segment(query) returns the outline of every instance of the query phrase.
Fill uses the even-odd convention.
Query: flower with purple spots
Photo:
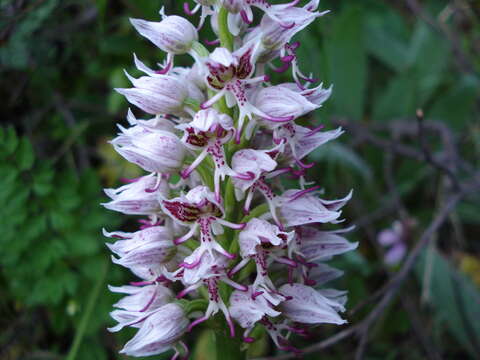
[[[343,133],[342,128],[325,130],[323,125],[298,120],[321,107],[333,90],[299,69],[296,52],[301,43],[291,41],[293,36],[328,11],[318,12],[319,0],[312,0],[302,7],[297,0],[274,5],[266,0],[196,0],[183,8],[188,15],[200,12],[198,27],[178,15],[167,16],[161,11],[162,21],[130,20],[137,31],[166,53],[166,62],[152,69],[134,56],[135,66],[146,75],[136,78],[127,75],[134,87],[129,89],[117,89],[131,104],[153,117],[138,119],[130,109],[127,117],[128,127],[119,126],[120,134],[111,142],[118,153],[144,170],[145,174],[116,189],[104,190],[111,201],[103,204],[106,208],[129,215],[141,216],[139,230],[103,232],[113,240],[108,243],[113,262],[129,269],[139,280],[123,286],[109,286],[111,292],[125,294],[114,306],[111,317],[118,322],[109,331],[119,331],[126,326],[139,330],[120,352],[132,356],[148,356],[173,350],[173,359],[187,359],[189,353],[183,335],[200,327],[210,326],[222,336],[229,335],[249,344],[257,340],[260,328],[270,336],[274,344],[281,350],[299,352],[292,344],[292,334],[307,336],[309,326],[326,323],[340,325],[347,322],[339,314],[345,310],[347,292],[324,286],[344,273],[328,265],[330,258],[355,249],[358,244],[349,242],[343,235],[352,228],[341,229],[341,208],[350,200],[352,192],[339,200],[326,200],[325,190],[307,181],[307,173],[314,164],[306,160],[310,153]],[[198,29],[206,24],[208,17],[217,38],[206,42],[210,49],[198,42]],[[269,70],[283,72],[291,69],[293,80],[282,84],[270,84]],[[194,61],[191,67],[175,67],[174,56],[188,53]],[[251,8],[259,8],[261,17],[256,21]]]

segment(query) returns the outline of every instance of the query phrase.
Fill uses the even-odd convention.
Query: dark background
[[[323,146],[310,156],[319,164],[308,174],[336,198],[354,188],[354,198],[344,210],[348,223],[358,225],[349,239],[360,242],[359,250],[333,262],[346,273],[334,287],[350,290],[346,327],[318,326],[309,338],[293,340],[300,348],[315,344],[344,329],[359,324],[377,309],[383,295],[392,293],[391,300],[367,327],[360,327],[347,338],[305,358],[310,359],[350,359],[356,356],[367,359],[474,359],[480,352],[480,211],[478,191],[469,191],[433,230],[398,287],[384,286],[399,273],[402,263],[388,267],[383,260],[384,249],[377,241],[378,233],[399,220],[406,230],[402,240],[410,252],[421,239],[433,218],[442,213],[444,204],[472,177],[480,159],[480,3],[475,0],[429,1],[323,0],[320,7],[333,10],[296,37],[300,40],[299,61],[302,71],[316,74],[326,85],[334,84],[333,96],[324,107],[304,121],[314,125],[325,123],[327,130],[342,124],[347,131],[339,141]],[[139,175],[139,170],[123,161],[106,141],[114,137],[117,123],[126,124],[127,102],[111,89],[129,86],[123,68],[134,74],[132,52],[151,66],[163,59],[163,53],[136,33],[127,18],[136,17],[158,21],[160,6],[165,5],[169,14],[181,14],[182,1],[113,0],[0,0],[0,8],[0,314],[0,359],[9,359],[82,359],[126,359],[116,353],[134,332],[108,333],[105,328],[113,323],[108,314],[116,297],[108,292],[106,284],[120,285],[134,279],[126,270],[111,266],[100,228],[129,230],[132,221],[103,209],[98,203],[106,201],[100,189],[119,185],[119,178]],[[196,359],[215,359],[211,335],[200,327],[187,339]],[[263,338],[250,349],[251,357],[275,354],[275,349]],[[425,119],[419,122],[414,113],[421,107]],[[207,24],[202,38],[214,39]],[[191,64],[187,56],[178,63]],[[288,79],[276,77],[274,83]]]

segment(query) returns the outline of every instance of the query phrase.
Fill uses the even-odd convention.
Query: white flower
[[[144,176],[131,183],[116,189],[105,189],[105,194],[113,200],[102,205],[109,209],[121,212],[125,214],[142,215],[154,215],[160,210],[159,195],[168,196],[168,187],[166,183],[160,179],[160,176],[151,175]]]
[[[188,177],[193,170],[210,154],[215,167],[214,180],[215,193],[217,202],[220,201],[220,180],[224,180],[227,175],[234,175],[233,170],[228,166],[223,145],[231,139],[234,133],[233,121],[229,115],[219,113],[216,109],[205,109],[196,113],[192,121],[186,124],[181,124],[177,127],[185,132],[182,141],[186,147],[195,150],[201,150],[194,162],[181,173],[182,177]]]
[[[240,253],[243,258],[256,255],[258,253],[257,246],[268,245],[279,246],[281,247],[285,245],[292,239],[294,234],[280,231],[278,227],[264,220],[254,218],[248,222],[245,227],[240,233],[239,237]]]
[[[244,149],[236,152],[232,159],[232,167],[236,174],[233,178],[233,182],[237,191],[236,192],[237,199],[240,200],[244,197],[244,193],[260,180],[263,175],[274,170],[278,164],[272,157],[272,152],[265,150]],[[249,207],[248,204],[251,200],[251,198],[246,201],[244,209],[248,211]]]
[[[265,316],[275,317],[281,315],[281,312],[275,310],[272,306],[266,299],[266,298],[257,293],[250,287],[247,292],[235,290],[230,297],[230,305],[229,310],[231,315],[243,328],[250,329],[260,320]]]
[[[164,68],[160,73],[168,73],[173,66],[174,55],[180,55],[189,53],[194,42],[198,40],[198,34],[196,28],[187,20],[179,16],[164,16],[162,21],[158,22],[152,22],[139,19],[130,19],[130,21],[137,31],[161,49],[167,53],[167,59]]]
[[[353,243],[348,242],[345,238],[339,235],[334,231],[320,231],[312,227],[301,227],[299,238],[300,242],[300,246],[299,253],[305,257],[306,261],[311,262],[319,260],[321,261],[330,260],[332,256],[338,255],[355,249],[359,246],[357,242]]]
[[[137,269],[154,268],[162,264],[168,263],[176,253],[176,248],[173,242],[173,234],[169,228],[161,226],[153,226],[132,234],[124,233],[105,233],[106,236],[121,236],[125,240],[120,240],[112,244],[107,244],[111,251],[120,257],[119,259],[112,257],[112,261],[115,263],[131,269],[135,273]]]
[[[194,26],[187,20],[179,16],[166,16],[161,22],[154,22],[131,18],[130,21],[135,28],[140,34],[148,39],[162,50],[168,53],[179,55],[184,54],[189,52],[192,46],[193,42],[198,40],[198,33]]]
[[[130,341],[126,343],[124,348],[119,352],[131,356],[149,356],[159,354],[173,348],[175,344],[181,337],[187,329],[189,322],[181,306],[171,303],[163,306],[145,320],[137,333]]]
[[[327,222],[337,223],[341,213],[340,208],[348,202],[352,195],[351,191],[345,198],[336,200],[325,200],[316,196],[315,191],[319,188],[312,188],[305,190],[287,190],[281,197],[278,202],[278,206],[283,220],[286,226],[295,226],[314,223],[329,223]]]
[[[120,128],[123,131],[111,142],[117,152],[129,161],[134,163],[141,167],[147,171],[169,174],[181,168],[185,155],[185,148],[176,135],[170,132],[162,130],[153,130],[140,126],[134,126],[128,129]]]
[[[294,284],[288,284],[284,285],[279,289],[281,293],[291,298],[281,304],[282,313],[293,321],[308,324],[331,323],[339,325],[347,322],[338,315],[338,311],[344,311],[344,302],[342,298],[325,296],[311,287],[296,283]]]
[[[228,107],[232,107],[238,104],[239,112],[236,139],[238,143],[239,141],[245,118],[251,119],[254,114],[261,117],[267,118],[273,121],[284,121],[291,120],[291,118],[271,117],[260,110],[249,100],[247,92],[247,87],[252,85],[261,83],[269,79],[265,76],[252,77],[255,69],[256,44],[248,45],[248,44],[232,53],[224,48],[217,48],[204,63],[208,71],[206,79],[208,86],[213,90],[219,91],[215,95],[206,102],[202,104],[202,108],[207,108],[211,106],[225,95]]]
[[[342,128],[338,128],[334,130],[324,132],[320,132],[321,126],[314,129],[310,129],[294,124],[288,124],[276,128],[274,132],[274,138],[278,141],[284,141],[289,147],[290,153],[297,165],[303,168],[308,168],[312,166],[303,163],[302,159],[315,149],[326,143],[339,137],[343,132]]]
[[[154,115],[163,114],[184,115],[184,102],[188,95],[188,89],[180,79],[176,77],[167,75],[147,76],[143,76],[137,79],[132,77],[127,73],[125,73],[134,86],[133,88],[117,88],[115,90],[126,97],[129,102],[146,112]]]
[[[256,93],[255,100],[255,106],[269,116],[263,118],[261,117],[257,120],[260,124],[269,128],[273,129],[316,109],[319,106],[311,102],[304,96],[300,93],[291,90],[283,86],[270,86],[262,89]]]
[[[173,300],[173,293],[167,287],[157,284],[139,287],[137,286],[127,286],[117,287],[109,286],[109,290],[113,292],[129,294],[113,305],[118,309],[111,312],[110,314],[118,323],[117,325],[108,329],[109,331],[114,332],[120,331],[124,326],[140,327],[143,322],[153,313],[157,311],[161,307]]]
[[[224,213],[223,207],[217,201],[215,195],[205,186],[197,186],[185,195],[180,197],[168,200],[161,201],[162,210],[174,220],[190,228],[190,230],[183,236],[175,240],[176,245],[184,242],[191,238],[199,228],[200,236],[200,245],[197,257],[201,257],[206,250],[213,256],[213,251],[231,259],[235,257],[223,248],[214,238],[214,234],[218,234],[223,233],[222,226],[226,226],[236,230],[244,228],[244,224],[234,224],[223,219]]]

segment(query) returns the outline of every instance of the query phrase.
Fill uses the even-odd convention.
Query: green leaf
[[[389,82],[385,89],[381,90],[374,104],[373,119],[377,121],[393,120],[397,118],[414,114],[416,103],[416,82],[409,74],[396,76]]]
[[[348,116],[354,119],[361,119],[364,109],[367,79],[367,58],[364,45],[363,30],[363,15],[360,7],[352,6],[345,9],[338,17],[333,26],[332,32],[326,44],[326,49],[328,61],[329,79],[334,86],[333,90],[332,101],[335,106],[334,110],[336,114]]]
[[[319,76],[323,79],[326,75],[326,66],[325,51],[321,51],[321,43],[320,41],[321,37],[318,32],[321,23],[316,27],[308,27],[306,30],[299,33],[296,38],[302,45],[297,49],[299,66],[305,74],[313,73],[315,77]],[[315,54],[315,57],[310,55]]]
[[[63,231],[67,230],[73,226],[75,219],[72,213],[56,210],[49,213],[50,217],[51,224],[53,228],[54,229],[58,231]]]
[[[106,350],[101,342],[94,337],[93,338],[85,339],[78,350],[77,359],[81,360],[82,359],[106,360],[109,358]]]
[[[13,191],[7,202],[3,207],[1,211],[7,213],[10,217],[14,217],[21,213],[28,213],[27,201],[30,191],[31,190],[27,188],[16,182],[14,185]]]
[[[309,156],[310,159],[316,162],[326,162],[331,164],[343,166],[353,171],[362,177],[363,179],[368,180],[372,178],[371,168],[369,166],[364,160],[348,147],[340,143],[328,143],[321,146],[312,152]]]
[[[47,227],[47,218],[46,214],[38,214],[34,216],[29,220],[29,226],[25,228],[22,232],[22,235],[27,238],[33,240],[41,236],[46,231]]]
[[[462,130],[467,124],[475,119],[475,105],[478,94],[478,90],[480,86],[480,81],[474,76],[467,75],[456,80],[455,85],[446,92],[440,95],[433,105],[431,109],[427,114],[428,117],[445,121],[450,126],[456,130]]]
[[[407,61],[408,52],[407,45],[401,35],[402,31],[405,27],[405,23],[399,14],[389,11],[384,11],[378,14],[372,14],[367,17],[366,22],[366,46],[370,54],[395,71],[400,72],[407,67]]]
[[[34,176],[33,189],[34,193],[39,196],[45,196],[49,194],[53,189],[53,179],[54,173],[52,169],[46,166],[37,171],[35,178]]]
[[[4,148],[7,155],[11,155],[14,152],[18,145],[19,141],[15,129],[12,127],[8,127],[5,132],[4,140],[2,146]]]
[[[34,155],[34,151],[32,146],[30,142],[26,137],[22,137],[20,141],[19,146],[16,152],[16,159],[18,166],[19,170],[26,170],[30,169],[33,165],[35,156]]]
[[[27,301],[29,305],[52,304],[57,304],[60,300],[64,292],[63,284],[57,281],[58,280],[47,275],[42,278],[37,279],[33,285],[33,287]]]
[[[50,0],[46,1],[42,1],[40,5],[31,7],[33,11],[24,11],[24,16],[18,18],[21,20],[15,26],[15,31],[13,31],[11,36],[8,37],[8,41],[0,48],[0,64],[7,68],[20,69],[27,67],[29,63],[29,56],[33,47],[37,45],[38,38],[34,38],[34,33],[48,17],[52,12],[57,4],[58,0]]]
[[[473,224],[480,224],[480,218],[478,212],[478,202],[476,203],[462,202],[462,203],[458,205],[457,210],[458,214],[463,222]]]
[[[450,52],[448,45],[444,38],[439,36],[433,29],[422,20],[419,20],[414,33],[407,53],[408,55],[407,62],[411,68],[417,81],[417,107],[422,107],[430,98],[433,93],[445,79],[445,71],[448,63]]]
[[[245,352],[240,351],[240,342],[235,339],[231,339],[228,335],[215,332],[211,330],[207,330],[202,332],[196,344],[192,358],[195,360],[219,360],[228,358],[228,360],[244,360],[246,356]]]
[[[476,321],[480,318],[480,293],[467,277],[460,273],[434,248],[424,251],[416,268],[416,272],[419,278],[430,295],[429,299],[431,303],[437,311],[436,316],[445,323],[446,323],[450,332],[461,345],[475,357],[477,354],[473,345],[473,341],[480,344],[480,322]],[[425,271],[429,271],[430,277],[424,278]],[[427,266],[431,266],[431,271],[427,270]]]
[[[82,199],[76,188],[74,183],[70,182],[65,182],[55,193],[56,202],[58,205],[59,209],[66,212],[70,211],[78,207],[82,203]]]
[[[88,234],[83,232],[69,231],[65,236],[65,242],[69,244],[69,250],[77,256],[86,256],[95,254],[103,245],[101,241],[102,237],[99,229],[98,234]]]
[[[3,163],[5,164],[0,164],[0,189],[1,187],[0,196],[0,204],[6,204],[8,198],[13,197],[15,192],[18,185],[17,181],[19,173],[17,168],[9,164]],[[6,210],[0,206],[0,213],[2,213]]]

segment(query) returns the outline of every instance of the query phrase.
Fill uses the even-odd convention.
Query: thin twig
[[[377,305],[361,323],[360,330],[361,336],[365,339],[363,347],[359,347],[360,352],[357,352],[356,359],[361,358],[366,347],[366,343],[368,340],[368,333],[370,328],[383,313],[386,308],[394,298],[407,276],[409,274],[422,250],[427,246],[430,240],[435,233],[443,224],[460,199],[465,195],[464,191],[453,194],[442,208],[426,230],[425,230],[417,244],[412,250],[399,271],[392,279],[388,285],[389,290],[385,294]]]
[[[414,159],[418,161],[424,161],[425,159],[424,154],[411,146],[400,143],[390,140],[383,139],[372,134],[372,132],[363,124],[352,121],[348,121],[344,119],[333,119],[333,123],[343,127],[350,133],[355,136],[355,141],[360,143],[367,142],[386,151],[391,151],[399,155]]]
[[[104,285],[108,272],[110,262],[106,261],[104,264],[101,272],[91,292],[83,314],[79,324],[72,344],[68,354],[65,360],[75,360],[89,322],[92,315],[101,290]]]
[[[358,122],[337,118],[333,118],[332,123],[346,129],[352,136],[354,146],[364,143],[368,143],[385,151],[393,152],[395,154],[422,162],[426,161],[425,154],[414,147],[397,141],[384,139],[374,134],[374,130],[388,130],[392,133],[404,133],[407,135],[418,136],[418,126],[407,119],[399,121],[394,121],[387,126],[381,124],[368,126]],[[459,158],[455,145],[454,136],[448,128],[439,122],[433,121],[424,121],[425,130],[429,130],[437,132],[441,139],[444,146],[444,152],[433,157],[437,163],[447,162],[460,168],[473,175],[475,167],[468,163],[463,159]]]
[[[438,161],[432,154],[430,149],[427,143],[425,133],[424,118],[424,114],[422,110],[418,109],[416,113],[416,117],[418,126],[418,136],[421,148],[424,154],[426,162],[446,174],[451,182],[453,187],[457,190],[459,189],[459,182],[457,177],[455,173],[443,162]]]
[[[305,354],[314,353],[329,347],[353,335],[358,329],[358,325],[354,326],[351,326],[322,341],[316,344],[306,347],[301,351]],[[254,360],[286,360],[294,358],[298,356],[296,354],[288,353],[289,354],[284,354],[276,356],[259,358],[251,359]]]

